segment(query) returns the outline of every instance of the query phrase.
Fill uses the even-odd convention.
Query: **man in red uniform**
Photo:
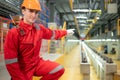
[[[66,35],[66,34],[73,33],[73,31],[71,30],[52,30],[48,28],[45,28],[43,25],[34,23],[38,16],[38,12],[41,11],[41,8],[38,0],[24,0],[21,6],[22,10],[23,17],[20,21],[18,27],[19,28],[12,28],[8,33],[6,37],[4,48],[5,60],[6,65],[7,69],[11,76],[12,80],[32,80],[32,77],[35,76],[42,76],[41,80],[58,80],[60,76],[64,73],[64,69],[63,66],[59,64],[48,60],[46,61],[39,57],[39,50],[40,52],[41,43],[42,39],[58,39]]]

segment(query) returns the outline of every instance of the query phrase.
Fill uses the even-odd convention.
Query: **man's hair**
[[[23,10],[27,8],[23,7],[21,9]]]

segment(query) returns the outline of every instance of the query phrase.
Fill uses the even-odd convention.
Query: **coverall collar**
[[[23,19],[21,19],[19,25],[20,27],[30,30],[32,30],[34,26],[34,23],[31,25],[24,22]]]

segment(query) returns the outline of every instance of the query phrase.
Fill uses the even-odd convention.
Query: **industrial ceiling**
[[[58,13],[62,15],[64,20],[67,22],[67,26],[68,30],[70,28],[76,28],[76,31],[78,31],[78,35],[79,35],[86,32],[97,16],[98,18],[99,16],[99,21],[98,19],[96,23],[95,21],[94,27],[95,26],[95,28],[91,30],[91,32],[96,29],[96,27],[99,27],[104,24],[106,24],[109,19],[113,19],[117,17],[118,17],[118,13],[114,14],[109,14],[105,11],[101,10],[103,9],[103,6],[104,0],[44,0],[47,2],[53,2],[56,10],[58,11]],[[19,9],[19,5],[21,4],[23,0],[0,0],[0,15],[2,16],[9,17],[9,14],[13,15],[18,14],[20,13]],[[118,3],[118,9],[120,6],[120,1],[118,0],[111,0],[113,4],[114,3]],[[71,9],[70,1],[72,1],[73,5],[73,8]],[[83,10],[84,8],[84,11],[78,11],[79,9]],[[75,19],[77,20],[77,24],[76,25]],[[76,27],[77,25],[77,29]]]

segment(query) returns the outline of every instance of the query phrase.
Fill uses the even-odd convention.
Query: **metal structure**
[[[20,5],[22,0],[0,0],[0,15],[5,17],[9,17],[9,14],[13,15],[18,14],[20,13],[19,9],[19,5]]]

